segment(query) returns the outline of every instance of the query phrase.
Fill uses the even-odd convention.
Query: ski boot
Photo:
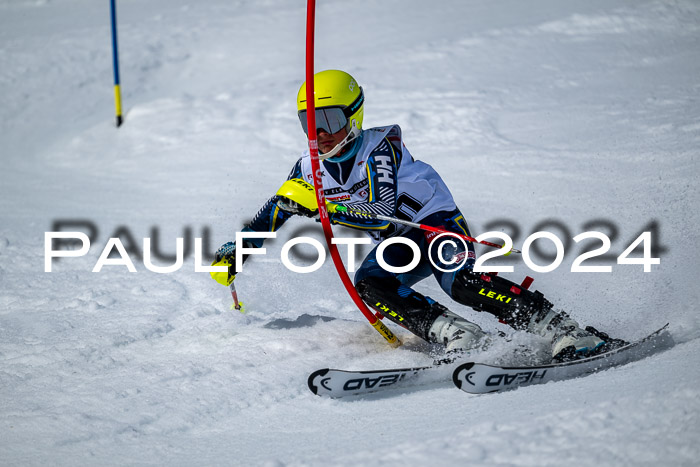
[[[565,313],[553,312],[553,305],[538,291],[532,292],[528,290],[531,280],[519,285],[493,274],[479,273],[464,269],[456,274],[452,289],[452,297],[457,301],[478,311],[485,311],[493,314],[502,322],[516,329],[528,331],[552,339],[552,356],[554,360],[564,360],[569,358],[584,357],[600,351],[604,348],[606,340],[601,333],[593,333],[583,329]]]
[[[606,342],[603,345],[599,347],[597,353],[602,353],[610,351],[629,344],[629,342],[622,339],[614,338],[610,336],[605,332],[599,331],[595,328],[591,326],[588,326],[584,329],[588,332],[596,336]]]
[[[369,277],[360,281],[357,285],[357,291],[366,303],[382,315],[397,323],[428,342],[444,344],[448,353],[461,353],[478,347],[482,347],[488,344],[488,338],[478,325],[470,322],[452,312],[444,306],[404,285],[394,278],[385,278]]]
[[[444,344],[448,354],[461,354],[478,347],[483,347],[488,345],[488,340],[485,334],[479,326],[457,315],[438,303],[433,303],[432,307],[442,309],[442,314],[435,319],[428,331],[429,341]]]
[[[534,314],[526,331],[551,339],[552,343],[552,360],[560,362],[593,355],[602,348],[606,341],[585,329],[581,329],[578,323],[563,312],[556,312],[551,309],[546,309]]]

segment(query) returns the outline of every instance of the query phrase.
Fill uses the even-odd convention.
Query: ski
[[[308,387],[315,395],[337,398],[352,395],[365,394],[400,387],[410,380],[415,380],[418,375],[428,370],[436,368],[437,364],[422,367],[361,371],[351,371],[325,368],[312,372],[308,379]]]
[[[506,390],[526,386],[575,378],[636,361],[674,346],[674,342],[667,329],[670,324],[666,325],[644,338],[609,351],[587,358],[560,363],[532,366],[510,367],[471,362],[459,365],[453,372],[453,382],[460,389],[471,394],[481,394]]]

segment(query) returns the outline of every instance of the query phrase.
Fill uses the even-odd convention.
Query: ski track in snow
[[[161,251],[172,254],[177,236],[212,234],[210,249],[231,238],[284,180],[305,143],[295,113],[294,98],[304,74],[304,3],[279,0],[193,3],[183,0],[119,1],[121,77],[126,124],[114,130],[108,9],[87,0],[0,1],[0,141],[3,165],[0,175],[0,459],[2,465],[426,465],[678,465],[697,465],[700,430],[698,286],[700,99],[700,4],[689,1],[450,1],[438,8],[424,2],[319,2],[315,67],[348,69],[365,88],[365,127],[400,123],[411,154],[432,164],[443,175],[476,234],[496,219],[512,219],[522,230],[519,245],[539,222],[554,218],[578,235],[594,219],[612,220],[619,231],[610,252],[618,255],[652,219],[659,222],[662,262],[645,275],[639,266],[614,265],[612,274],[573,274],[568,269],[578,251],[574,245],[557,271],[538,275],[517,261],[515,281],[529,273],[548,298],[583,322],[628,339],[638,338],[668,321],[678,346],[648,359],[588,377],[485,396],[466,396],[439,374],[422,385],[373,396],[328,400],[312,395],[305,386],[308,374],[317,368],[371,369],[429,364],[426,344],[398,329],[405,346],[391,350],[363,320],[343,290],[330,261],[310,276],[290,273],[278,261],[282,243],[310,224],[292,219],[263,257],[250,261],[235,282],[247,313],[231,311],[229,293],[194,268],[191,255],[177,274],[150,273],[135,255],[136,274],[116,265],[90,272],[110,234],[126,226],[139,250],[144,237],[158,237]],[[53,260],[53,273],[44,273],[44,235],[58,219],[88,219],[99,228],[97,238],[86,258]],[[418,288],[491,331],[506,329],[484,314],[474,314],[446,298],[430,279]],[[519,333],[474,358],[485,361],[508,358],[510,345],[543,346],[536,338]],[[304,234],[322,238],[316,225]]]

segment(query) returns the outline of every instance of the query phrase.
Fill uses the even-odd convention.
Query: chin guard
[[[354,143],[361,134],[361,130],[357,126],[357,122],[353,120],[352,125],[349,129],[348,133],[345,138],[336,145],[332,150],[327,153],[318,153],[319,161],[323,161],[327,160],[330,162],[342,162],[355,155],[351,151],[343,155],[340,155],[341,151],[349,145],[349,144]]]

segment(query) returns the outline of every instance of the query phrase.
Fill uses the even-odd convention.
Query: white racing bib
[[[322,181],[326,198],[330,202],[347,204],[372,202],[372,183],[383,183],[383,187],[393,186],[396,194],[396,212],[383,214],[414,222],[418,222],[429,215],[439,211],[452,211],[457,209],[451,193],[438,173],[428,164],[413,158],[401,140],[401,131],[398,125],[363,130],[362,143],[355,158],[354,166],[347,180],[342,184],[326,173],[323,166],[334,163],[327,161],[321,162]],[[301,156],[301,171],[307,182],[313,184],[313,177],[309,152],[307,149]],[[391,236],[397,235],[409,228],[395,223],[396,230],[392,231]],[[397,180],[393,180],[393,166],[398,167]],[[379,240],[379,232],[375,231],[370,234],[375,240]]]

